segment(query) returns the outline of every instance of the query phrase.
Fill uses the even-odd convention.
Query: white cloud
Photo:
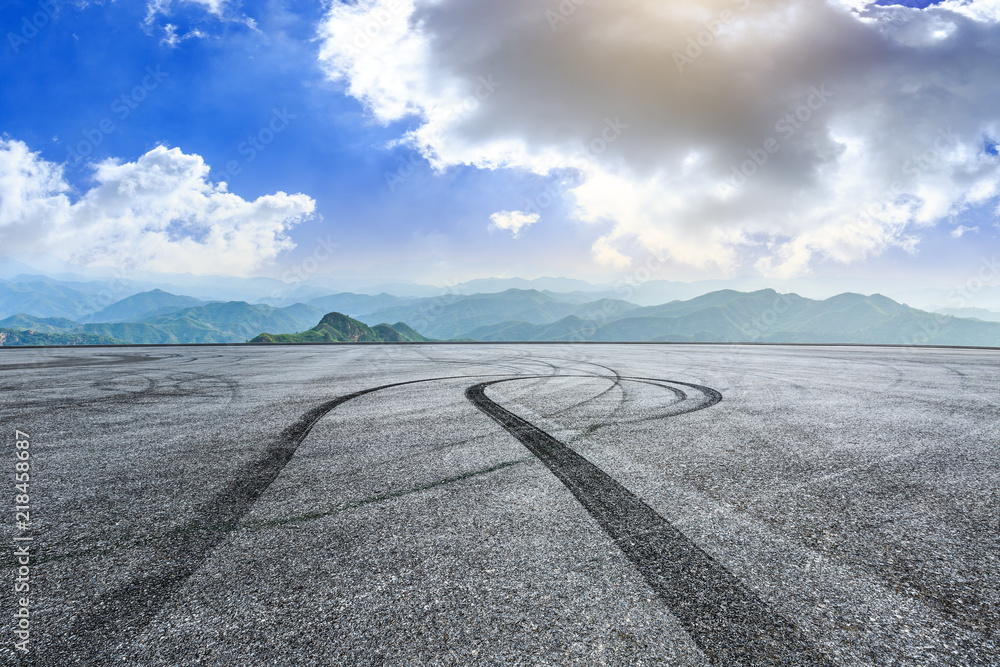
[[[535,224],[541,218],[539,213],[530,214],[520,211],[501,211],[491,215],[491,220],[494,227],[511,232],[514,238],[518,238],[522,230],[531,225]]]
[[[818,258],[855,262],[896,247],[916,252],[922,231],[1000,196],[1000,159],[982,151],[982,136],[997,136],[1000,125],[1000,81],[994,71],[1000,56],[997,0],[950,1],[924,10],[854,0],[805,3],[795,0],[591,0],[557,4],[523,0],[362,0],[332,5],[320,29],[323,67],[383,123],[416,116],[419,125],[403,140],[417,147],[438,169],[456,165],[529,170],[541,174],[568,168],[580,174],[571,190],[578,220],[612,229],[594,242],[594,258],[613,266],[626,265],[625,248],[639,246],[689,265],[735,271],[748,266],[773,275],[805,274]],[[740,168],[754,174],[739,185]]]
[[[217,15],[221,15],[226,7],[229,3],[229,0],[184,0],[187,2],[194,4],[198,4],[204,7],[208,11]]]
[[[230,0],[180,0],[176,8],[172,0],[147,0],[144,24],[151,33],[157,26],[162,32],[160,43],[174,48],[182,42],[193,38],[202,39],[212,36],[208,30],[195,27],[178,34],[178,25],[167,21],[161,23],[160,18],[173,16],[182,13],[181,9],[192,6],[199,8],[201,12],[195,12],[192,18],[198,21],[203,27],[214,22],[243,24],[252,31],[260,32],[255,19],[236,12],[241,4]],[[209,15],[210,20],[206,22],[204,14]]]
[[[198,29],[194,29],[187,32],[182,35],[177,35],[177,26],[167,23],[163,28],[164,35],[161,39],[161,43],[171,47],[175,47],[182,42],[192,38],[204,38],[208,36]]]
[[[980,231],[978,226],[973,227],[969,227],[962,225],[960,225],[953,229],[951,233],[951,237],[957,239],[963,237],[965,234],[970,232],[977,233]]]
[[[1000,0],[947,0],[938,6],[942,9],[952,11],[980,21],[991,21],[995,22],[1000,21]]]
[[[0,138],[0,244],[3,254],[29,251],[51,253],[63,259],[85,265],[109,265],[161,272],[220,273],[244,275],[273,261],[278,254],[295,246],[285,232],[314,213],[316,202],[306,195],[280,192],[249,201],[227,191],[225,183],[214,184],[208,180],[209,168],[200,156],[185,154],[176,148],[156,147],[134,162],[106,161],[94,165],[94,186],[73,201],[60,165],[45,161],[20,141]]]
[[[146,24],[152,24],[158,15],[166,15],[170,14],[172,7],[172,0],[148,0],[146,7],[147,15],[145,20]],[[223,16],[229,2],[229,0],[180,0],[182,4],[198,5],[206,11],[219,17]]]
[[[150,25],[155,22],[157,15],[166,14],[170,11],[171,0],[148,0],[146,7],[145,25]]]

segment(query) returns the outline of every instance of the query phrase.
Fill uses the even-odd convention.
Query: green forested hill
[[[0,328],[0,346],[64,345],[114,345],[123,344],[123,341],[111,337],[81,333],[42,333],[31,331]]]
[[[371,327],[359,321],[337,312],[325,315],[315,327],[304,332],[293,334],[274,334],[264,333],[254,338],[250,343],[308,343],[331,342],[421,342],[429,340],[401,322],[394,326],[381,324]]]

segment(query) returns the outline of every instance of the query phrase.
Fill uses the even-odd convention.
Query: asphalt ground
[[[634,345],[497,345],[5,349],[0,352],[0,409],[7,518],[1,527],[3,664],[75,665],[592,664],[627,665],[1000,665],[1000,351],[842,347]],[[30,536],[29,652],[15,649],[17,557],[17,537]],[[15,519],[15,429],[30,435],[30,526],[18,528]]]

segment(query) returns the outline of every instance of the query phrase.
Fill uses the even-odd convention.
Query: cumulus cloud
[[[363,0],[332,5],[320,28],[323,67],[383,123],[413,117],[419,122],[402,140],[416,147],[439,169],[460,165],[535,172],[572,171],[576,218],[604,230],[594,244],[594,257],[615,267],[629,264],[628,249],[638,247],[689,265],[733,271],[752,265],[765,274],[788,276],[806,273],[819,258],[851,263],[896,247],[916,252],[922,231],[1000,196],[1000,158],[983,145],[1000,137],[1000,82],[994,70],[1000,59],[1000,13],[997,0],[952,0],[924,9],[878,5],[866,0],[695,0],[593,0],[543,4],[532,0]]]
[[[511,232],[514,238],[518,238],[522,230],[531,225],[535,224],[540,218],[540,214],[534,213],[531,214],[520,211],[503,211],[492,214],[491,221],[494,227]]]
[[[45,160],[18,140],[0,139],[0,247],[5,254],[24,251],[47,252],[79,264],[120,266],[160,272],[221,273],[244,275],[273,261],[278,254],[295,246],[285,232],[315,212],[315,201],[305,195],[280,192],[249,201],[227,191],[226,184],[208,181],[209,168],[200,156],[158,146],[134,162],[106,161],[93,165],[94,187],[74,198],[60,165]]]

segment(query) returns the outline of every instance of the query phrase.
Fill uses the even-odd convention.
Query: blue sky
[[[673,192],[699,202],[706,188],[674,179],[675,168],[645,150],[705,162],[722,174],[748,157],[785,108],[795,109],[800,73],[788,72],[789,88],[772,92],[786,101],[761,106],[758,119],[719,118],[724,129],[757,123],[727,147],[682,145],[685,122],[693,133],[708,132],[696,115],[674,118],[666,109],[642,125],[635,122],[654,103],[630,89],[620,90],[634,130],[582,168],[566,146],[585,145],[602,130],[606,108],[572,117],[601,96],[547,81],[505,81],[505,111],[488,98],[470,118],[435,126],[442,93],[428,84],[465,66],[516,69],[512,44],[525,44],[526,36],[493,31],[498,40],[486,66],[465,55],[476,47],[462,44],[458,63],[432,52],[421,65],[423,79],[404,92],[411,113],[392,113],[389,98],[405,79],[407,63],[386,58],[374,64],[337,46],[350,20],[379,8],[376,1],[326,9],[321,3],[288,0],[223,2],[219,14],[196,2],[167,2],[158,13],[139,2],[35,2],[4,2],[0,14],[5,39],[0,57],[0,129],[6,139],[21,142],[45,164],[61,165],[70,203],[95,186],[94,165],[108,159],[130,164],[160,145],[201,159],[212,168],[207,178],[248,202],[279,192],[305,195],[316,207],[283,230],[297,247],[280,251],[244,272],[276,275],[313,253],[316,238],[333,238],[339,253],[325,269],[341,276],[376,276],[442,283],[494,275],[560,275],[605,280],[633,269],[650,252],[668,257],[662,278],[695,279],[770,272],[780,276],[809,275],[931,276],[935,281],[958,276],[998,246],[994,197],[971,202],[949,192],[951,211],[914,224],[883,223],[877,239],[839,240],[816,211],[803,209],[811,224],[763,223],[784,187],[799,194],[816,183],[798,182],[792,155],[814,155],[807,163],[822,172],[818,157],[851,115],[851,90],[834,97],[838,108],[817,110],[823,124],[804,127],[758,176],[744,208],[758,217],[750,223],[711,213],[718,204],[690,212],[664,200],[661,214],[627,211],[620,201]],[[711,69],[725,65],[721,32],[690,67],[702,67],[675,85],[703,76],[701,90],[729,84]],[[539,216],[516,234],[490,221],[500,212],[532,213],[532,203],[540,201]],[[591,21],[582,12],[550,33],[567,43]],[[446,1],[426,24],[444,34],[469,16],[445,16]],[[550,54],[537,67],[564,82],[575,73],[559,70],[568,59]],[[912,60],[960,57],[935,45],[906,54]],[[995,126],[995,116],[960,120],[963,129]],[[882,126],[857,130],[873,153]],[[962,20],[959,30],[993,30],[996,22]],[[983,133],[979,152],[996,158],[995,137]],[[871,58],[886,60],[886,72],[902,66],[870,44]],[[927,125],[951,123],[944,117],[912,123],[915,137]],[[843,28],[847,39],[865,40],[861,24]],[[898,97],[885,100],[906,118],[908,100]],[[521,118],[516,115],[540,97],[548,104]],[[515,142],[518,151],[497,152],[492,141]],[[483,8],[476,26],[487,25],[495,8]],[[524,1],[509,4],[510,17],[527,10]],[[582,77],[599,94],[606,80]],[[951,92],[926,87],[925,94],[945,99]],[[825,71],[821,75],[834,82],[845,72]],[[374,66],[380,84],[364,83]],[[663,180],[643,182],[643,168]],[[677,37],[673,53],[683,52],[685,41]],[[954,102],[928,108],[939,115]],[[639,69],[628,76],[656,78]],[[665,51],[662,66],[675,66]],[[320,60],[324,46],[335,54]],[[654,198],[645,208],[660,211]],[[256,135],[260,151],[247,142]],[[740,0],[729,0],[738,15]]]
[[[519,244],[488,229],[490,214],[547,191],[547,179],[525,173],[498,174],[466,166],[435,174],[426,160],[409,148],[387,146],[412,124],[404,121],[386,126],[373,120],[355,99],[343,94],[343,86],[328,81],[317,63],[316,25],[323,15],[319,2],[243,2],[233,16],[253,18],[255,29],[235,20],[221,20],[197,5],[181,5],[146,26],[146,8],[138,3],[92,3],[83,8],[67,1],[33,39],[2,51],[2,130],[10,137],[22,140],[48,160],[67,164],[66,179],[80,191],[90,186],[90,162],[113,158],[132,160],[159,144],[201,155],[212,168],[211,180],[228,182],[230,191],[248,199],[280,190],[305,193],[317,200],[318,216],[297,226],[292,234],[299,247],[281,259],[293,263],[311,254],[314,239],[332,236],[343,251],[335,270],[344,271],[404,263],[406,273],[432,262],[489,260],[497,271],[506,268],[497,251],[532,255],[545,266],[551,259],[549,248]],[[568,226],[556,224],[540,231],[538,240],[578,252],[564,263],[552,262],[552,272],[574,270],[573,262],[588,253],[587,238]],[[8,3],[0,9],[0,24],[17,28],[40,9],[37,1]],[[173,47],[162,41],[166,23],[177,25],[177,35],[199,30],[208,36],[188,39]],[[148,75],[147,67],[166,75],[152,91],[133,93]],[[266,130],[276,112],[292,117],[272,141]],[[262,151],[247,141],[263,130]],[[449,281],[451,272],[443,267],[432,278]],[[100,131],[104,118],[115,124],[112,132]],[[400,184],[386,174],[407,174]],[[80,160],[78,149],[93,152]]]

